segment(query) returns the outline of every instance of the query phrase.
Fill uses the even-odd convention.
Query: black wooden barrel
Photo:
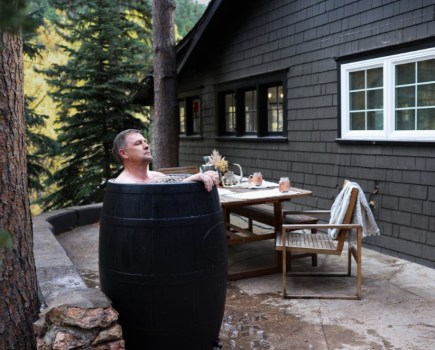
[[[127,350],[138,349],[175,349],[204,350],[211,349],[219,335],[225,306],[227,271],[227,248],[221,208],[216,188],[211,192],[206,191],[202,183],[134,184],[120,184],[109,182],[106,188],[102,212],[99,243],[99,265],[101,289],[112,300],[113,306],[119,313]]]

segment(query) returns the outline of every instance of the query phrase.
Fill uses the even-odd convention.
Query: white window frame
[[[395,66],[401,64],[414,62],[431,59],[435,59],[435,48],[431,48],[400,54],[382,57],[361,61],[346,64],[342,64],[340,69],[341,77],[341,139],[348,140],[374,140],[397,141],[435,141],[435,130],[404,130],[396,131],[394,126],[395,116]],[[384,110],[383,130],[350,130],[349,121],[350,110],[349,109],[349,76],[351,72],[383,67],[383,85],[384,89],[383,102]]]

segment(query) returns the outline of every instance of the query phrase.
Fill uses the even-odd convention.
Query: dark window
[[[254,133],[258,131],[257,107],[257,90],[247,90],[244,94],[244,103],[245,125],[245,131]]]
[[[258,136],[267,136],[272,135],[283,136],[285,128],[285,91],[283,74],[279,74],[279,79],[277,79],[275,74],[273,78],[264,76],[257,79],[254,78],[244,81],[233,83],[231,88],[228,87],[218,93],[218,104],[219,126],[220,134],[224,136],[243,136],[247,135]]]
[[[180,134],[185,134],[186,132],[186,104],[185,100],[180,100],[179,103],[179,111],[180,129]]]
[[[228,132],[235,132],[236,128],[236,113],[235,94],[233,93],[227,93],[224,95],[225,125],[225,131]]]
[[[179,112],[180,130],[180,134],[187,135],[196,135],[200,134],[201,130],[201,102],[199,97],[195,96],[191,97],[187,97],[179,100]]]
[[[283,88],[281,84],[276,86],[268,87],[267,92],[267,108],[268,132],[283,132]]]

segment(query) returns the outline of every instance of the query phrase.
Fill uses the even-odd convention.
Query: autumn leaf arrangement
[[[219,173],[224,174],[228,171],[228,162],[225,158],[221,156],[218,150],[214,149],[209,159],[209,161]]]

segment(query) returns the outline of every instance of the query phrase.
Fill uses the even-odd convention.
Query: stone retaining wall
[[[34,250],[40,300],[42,305],[39,319],[34,323],[34,327],[38,350],[87,349],[103,350],[108,349],[112,350],[125,349],[121,327],[117,322],[119,313],[111,307],[110,300],[98,289],[88,288],[82,278],[62,247],[55,237],[55,235],[72,229],[79,226],[92,224],[99,220],[101,211],[101,204],[86,206],[74,207],[42,214],[33,218]]]

